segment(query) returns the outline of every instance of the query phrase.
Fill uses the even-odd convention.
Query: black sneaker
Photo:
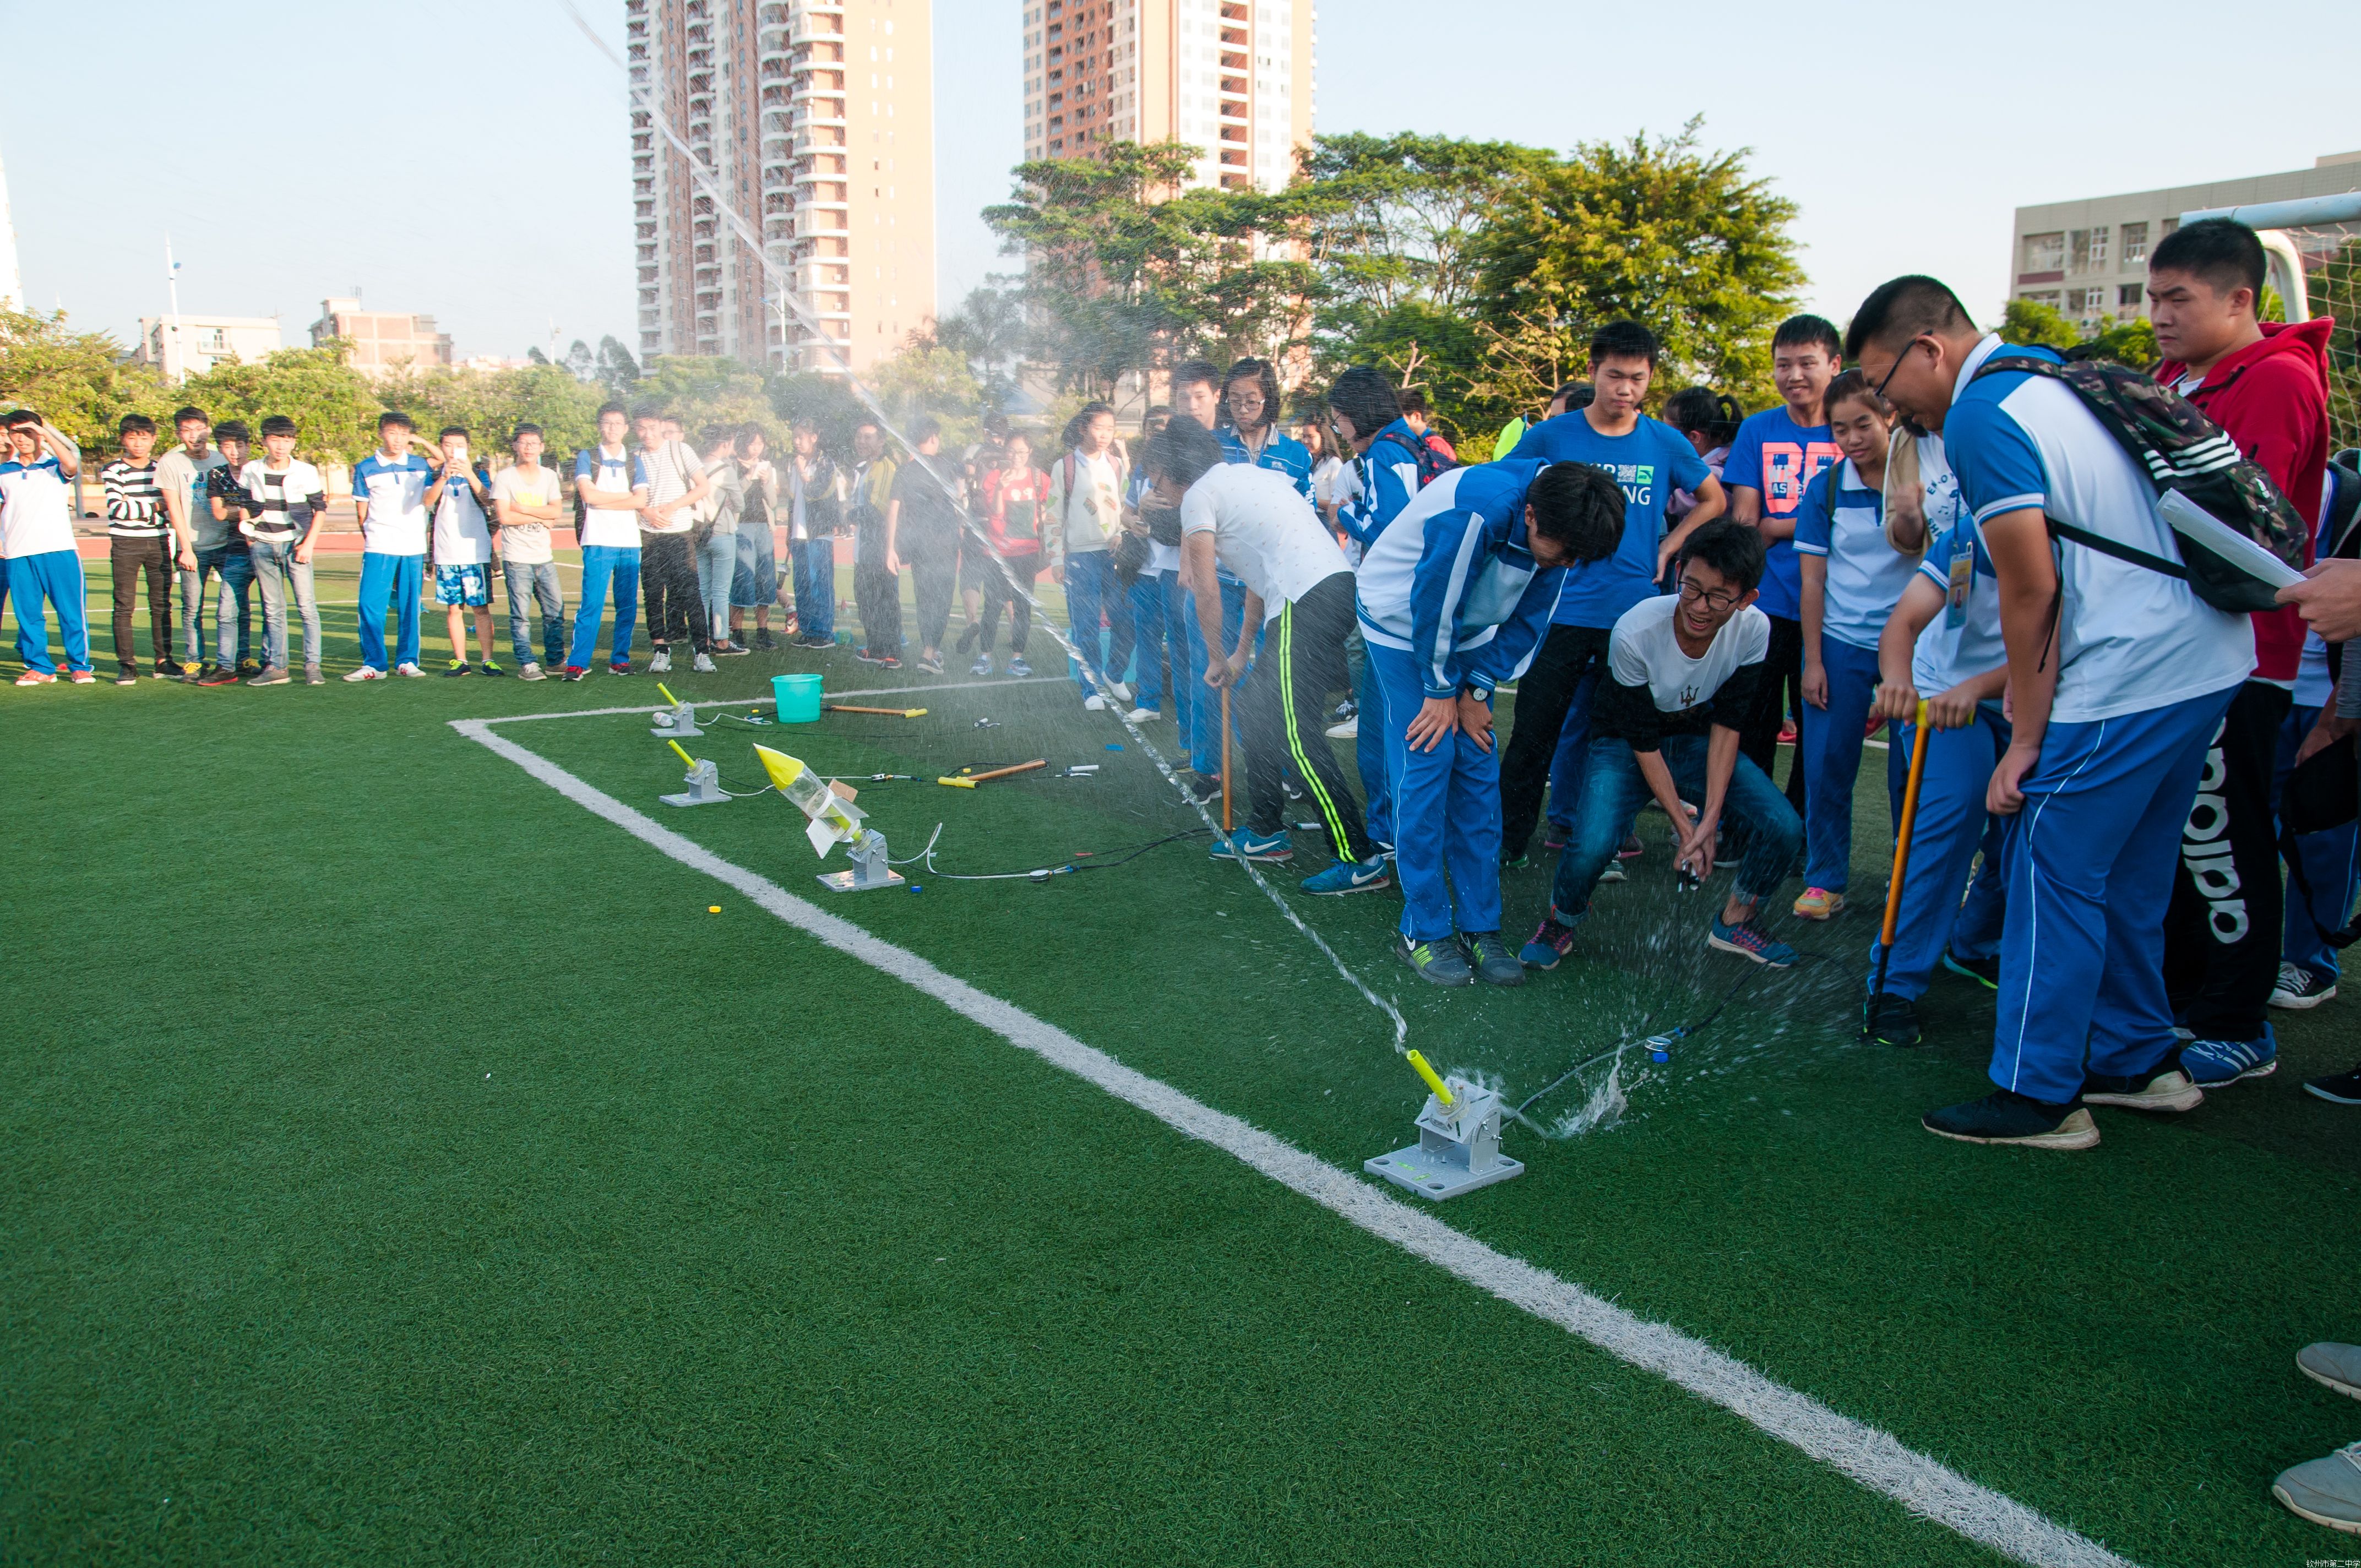
[[[1471,948],[1477,975],[1485,983],[1499,986],[1515,986],[1524,983],[1524,964],[1509,948],[1497,931],[1468,934],[1466,939]]]
[[[1397,951],[1422,979],[1443,987],[1460,987],[1473,984],[1475,975],[1457,939],[1447,938],[1440,940],[1412,944],[1405,938],[1397,938]]]
[[[1863,1036],[1876,1043],[1897,1047],[1914,1047],[1923,1043],[1914,1001],[1886,992],[1879,992],[1870,998],[1865,1008]]]
[[[2304,1087],[2312,1095],[2334,1103],[2349,1105],[2361,1105],[2361,1066],[2344,1074],[2307,1080]]]
[[[757,629],[753,641],[753,645],[758,651],[774,651],[779,645],[777,639],[768,628]]]
[[[474,672],[468,663],[459,660],[451,660],[443,674],[446,677],[459,677],[471,675]]]
[[[834,637],[810,634],[796,638],[793,645],[807,650],[816,651],[833,649],[837,644]]]
[[[1929,1132],[1952,1140],[1988,1145],[2014,1145],[2046,1149],[2080,1150],[2097,1146],[2101,1135],[2089,1112],[2078,1102],[2060,1104],[2046,1102],[2006,1090],[1997,1090],[1984,1097],[1929,1112],[1922,1117],[1922,1124]]]
[[[887,656],[874,652],[868,646],[864,645],[855,650],[855,659],[864,663],[883,665],[887,663]]]
[[[1222,791],[1222,783],[1219,776],[1192,772],[1182,778],[1183,787],[1192,803],[1202,804],[1219,797]]]
[[[2081,1098],[2084,1103],[2108,1105],[2147,1112],[2178,1113],[2193,1109],[2203,1102],[2204,1091],[2176,1061],[2169,1061],[2147,1073],[2125,1076],[2088,1074]]]
[[[1997,991],[1999,982],[2000,964],[1997,957],[1976,959],[1964,958],[1947,947],[1941,959],[1942,967],[1954,973],[1979,983],[1988,989]]]

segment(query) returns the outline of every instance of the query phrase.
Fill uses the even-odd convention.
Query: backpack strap
[[[2059,521],[2045,514],[2045,524],[2052,538],[2063,539],[2096,552],[2164,576],[2188,580],[2190,575],[2185,565],[2147,553],[2107,537]]]

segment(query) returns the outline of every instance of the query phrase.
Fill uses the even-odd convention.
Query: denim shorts
[[[435,603],[448,607],[483,608],[489,605],[489,566],[479,564],[458,565],[435,565]]]

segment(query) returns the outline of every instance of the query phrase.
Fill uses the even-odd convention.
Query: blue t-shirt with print
[[[1610,630],[1626,611],[1655,593],[1656,554],[1666,531],[1665,510],[1675,489],[1695,489],[1710,473],[1690,442],[1664,422],[1642,415],[1634,430],[1620,435],[1603,435],[1592,425],[1587,410],[1576,410],[1528,429],[1512,454],[1514,457],[1579,463],[1600,470],[1618,482],[1626,501],[1623,538],[1611,556],[1568,568],[1552,624]]]
[[[1828,425],[1800,426],[1783,404],[1752,415],[1740,425],[1720,478],[1726,489],[1747,486],[1761,491],[1765,520],[1792,520],[1812,478],[1842,458]],[[1790,620],[1800,620],[1800,571],[1790,540],[1767,541],[1765,574],[1757,605],[1767,614]]]

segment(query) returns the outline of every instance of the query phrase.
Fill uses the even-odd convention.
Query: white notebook
[[[2189,536],[2217,555],[2236,565],[2259,580],[2282,587],[2303,580],[2303,574],[2242,533],[2226,525],[2177,490],[2160,492],[2157,510],[2176,534]]]

